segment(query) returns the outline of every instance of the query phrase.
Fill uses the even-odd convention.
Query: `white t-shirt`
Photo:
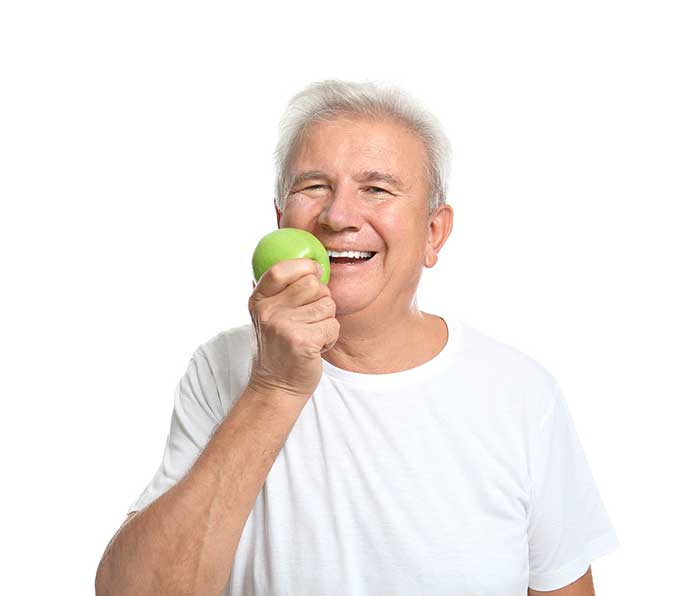
[[[414,369],[388,374],[363,374],[339,369],[324,360],[322,380],[300,414],[273,466],[246,523],[223,596],[407,596],[427,594],[445,596],[525,596],[528,587],[542,591],[558,589],[582,577],[592,560],[619,548],[619,542],[599,494],[561,390],[552,375],[530,357],[452,317],[443,317],[449,328],[448,343],[436,357]],[[253,327],[249,324],[226,330],[197,348],[176,390],[170,430],[160,469],[128,511],[144,508],[183,478],[247,384],[255,343]]]

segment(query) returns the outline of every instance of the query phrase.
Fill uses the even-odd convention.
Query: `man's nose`
[[[354,228],[358,230],[361,228],[361,215],[359,207],[359,200],[350,184],[338,184],[329,194],[322,209],[318,219],[319,223],[326,226],[334,231],[338,231],[349,228]]]

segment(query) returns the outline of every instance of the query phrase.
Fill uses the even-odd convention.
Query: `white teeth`
[[[328,250],[329,257],[339,257],[362,258],[371,257],[373,253],[372,252],[356,251],[338,251]]]

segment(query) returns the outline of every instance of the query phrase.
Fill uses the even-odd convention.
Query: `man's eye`
[[[312,185],[304,188],[303,190],[311,190],[319,188],[323,188],[327,186],[328,185],[317,184],[316,185]]]
[[[389,192],[384,189],[379,187],[375,187],[373,186],[371,187],[367,187],[367,190],[371,191],[371,194],[387,193]]]

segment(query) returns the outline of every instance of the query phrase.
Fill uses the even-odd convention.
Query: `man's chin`
[[[336,312],[335,316],[336,318],[354,315],[359,315],[368,311],[369,303],[364,301],[347,299],[347,300],[333,298],[336,303]]]
[[[351,316],[362,312],[363,308],[341,308],[336,306],[335,318],[339,319],[345,317]]]

